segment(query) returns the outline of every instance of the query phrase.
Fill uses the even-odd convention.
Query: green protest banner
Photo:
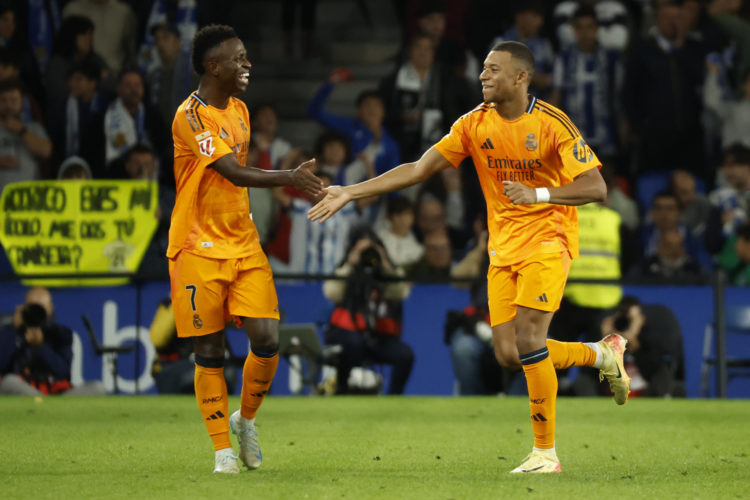
[[[157,226],[158,190],[156,181],[134,180],[71,181],[38,181],[7,184],[0,196],[0,241],[16,274],[29,275],[116,273],[136,272]],[[104,279],[82,278],[31,280],[36,285],[54,286],[107,285],[125,283],[125,278]]]

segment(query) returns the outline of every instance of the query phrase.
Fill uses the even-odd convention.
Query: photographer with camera
[[[414,356],[412,349],[401,340],[402,328],[402,302],[410,293],[410,285],[401,281],[389,281],[389,278],[404,276],[403,270],[393,264],[380,240],[371,229],[363,226],[353,228],[350,234],[346,257],[334,273],[347,279],[325,281],[323,287],[323,294],[336,305],[331,315],[325,335],[326,345],[340,345],[342,349],[337,368],[337,395],[349,392],[348,380],[352,368],[370,362],[392,365],[388,394],[402,394],[413,366]]]
[[[73,332],[67,327],[56,323],[53,316],[54,308],[50,292],[44,287],[33,287],[27,292],[25,303],[16,307],[12,324],[0,329],[0,394],[42,395],[53,394],[86,395],[105,394],[104,386],[99,382],[87,383],[73,389],[70,381],[71,373]]]
[[[628,340],[624,360],[624,366],[631,378],[631,397],[637,395],[657,397],[685,397],[684,359],[681,329],[677,318],[668,307],[658,304],[641,304],[639,300],[632,296],[624,296],[612,314],[605,317],[601,323],[601,333],[603,337],[615,331]]]

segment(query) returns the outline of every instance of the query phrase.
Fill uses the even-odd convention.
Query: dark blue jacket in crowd
[[[372,142],[374,135],[359,119],[336,115],[325,111],[325,105],[334,87],[332,83],[326,83],[317,92],[308,105],[307,111],[309,116],[313,118],[326,127],[343,133],[349,137],[353,156],[358,155]],[[400,164],[400,156],[397,143],[383,126],[380,143],[381,149],[375,158],[375,169],[378,176]]]

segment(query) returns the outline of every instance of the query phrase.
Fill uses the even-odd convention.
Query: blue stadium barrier
[[[131,343],[140,335],[139,347],[133,353],[120,355],[118,386],[122,393],[155,393],[149,367],[155,353],[149,339],[148,329],[159,301],[169,296],[169,284],[165,282],[147,282],[142,285],[140,296],[140,319],[136,320],[139,296],[136,285],[101,288],[60,288],[51,290],[58,321],[72,328],[76,332],[74,370],[74,380],[102,380],[111,391],[113,381],[108,369],[94,353],[81,320],[82,313],[89,317],[101,343],[111,345]],[[416,361],[405,393],[417,395],[451,395],[455,386],[448,348],[442,343],[445,312],[451,309],[461,309],[469,303],[469,292],[444,285],[415,285],[404,305],[404,340],[414,348]],[[660,303],[672,308],[681,323],[685,347],[686,383],[689,397],[699,397],[702,344],[706,325],[713,320],[713,290],[707,286],[625,286],[625,293],[635,295],[644,303]],[[280,303],[288,323],[319,323],[332,306],[323,296],[320,283],[281,284],[277,286]],[[20,284],[5,282],[0,289],[1,312],[12,312],[15,306],[23,301],[26,288]],[[750,304],[750,288],[726,288],[726,306]],[[289,366],[282,361],[271,392],[278,395],[289,394]],[[729,382],[728,397],[750,398],[750,379],[737,378]],[[247,343],[244,333],[238,330],[231,330],[227,335],[237,355],[246,355]],[[750,355],[750,346],[738,342],[728,344],[728,351],[735,355]],[[139,332],[135,324],[141,325]]]

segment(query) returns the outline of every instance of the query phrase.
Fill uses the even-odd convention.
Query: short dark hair
[[[750,242],[750,222],[745,222],[740,225],[736,231],[738,239],[742,239],[746,241]]]
[[[374,98],[378,99],[381,103],[385,103],[383,97],[378,90],[365,90],[360,93],[357,97],[355,101],[356,107],[359,107],[365,100],[370,98]]]
[[[351,160],[351,145],[348,136],[336,130],[327,130],[320,135],[316,140],[314,149],[316,156],[321,157],[325,146],[325,145],[331,142],[338,142],[342,143],[346,151],[344,163],[349,163]]]
[[[496,44],[492,49],[492,51],[502,51],[510,53],[512,58],[521,62],[521,63],[529,74],[529,80],[533,77],[535,70],[535,62],[533,54],[529,48],[523,43],[515,41],[504,41]]]
[[[101,80],[101,67],[97,61],[93,56],[88,56],[71,67],[68,74],[68,78],[75,73],[79,73],[90,80],[94,80],[98,82]]]
[[[11,50],[6,47],[0,47],[0,65],[5,66],[12,66],[17,68],[21,68],[20,67],[18,56],[15,52]]]
[[[387,207],[387,213],[388,217],[400,214],[410,210],[410,211],[414,212],[414,206],[412,202],[407,198],[403,196],[397,196],[388,200]]]
[[[132,73],[136,74],[140,77],[143,84],[146,85],[146,80],[144,76],[139,69],[135,66],[128,66],[123,68],[120,72],[118,76],[117,83],[121,82],[123,78],[127,75]]]
[[[723,165],[728,165],[731,161],[733,164],[750,165],[750,149],[739,143],[734,143],[725,149],[723,153]]]
[[[675,202],[679,207],[679,200],[676,195],[671,189],[667,188],[660,191],[654,196],[652,202],[652,206],[656,201],[657,199],[662,198],[669,198],[675,201]]]
[[[0,95],[10,91],[17,90],[21,93],[23,93],[23,86],[20,80],[16,79],[7,79],[9,80],[0,81]]]
[[[156,158],[156,154],[154,150],[148,145],[144,143],[138,142],[128,149],[126,151],[122,156],[123,165],[127,163],[135,154],[150,154]]]
[[[579,6],[574,12],[572,17],[573,21],[581,18],[588,17],[592,18],[598,22],[598,18],[597,18],[595,9],[592,6],[583,4]]]
[[[237,38],[237,34],[232,27],[225,25],[212,24],[204,27],[197,32],[192,41],[192,64],[193,68],[198,75],[203,75],[205,72],[204,60],[207,52],[216,47],[226,40]]]
[[[94,25],[92,21],[86,17],[77,15],[72,15],[64,18],[56,37],[53,48],[54,53],[59,54],[68,59],[74,56],[77,49],[76,40],[78,35],[87,33],[94,30]]]

